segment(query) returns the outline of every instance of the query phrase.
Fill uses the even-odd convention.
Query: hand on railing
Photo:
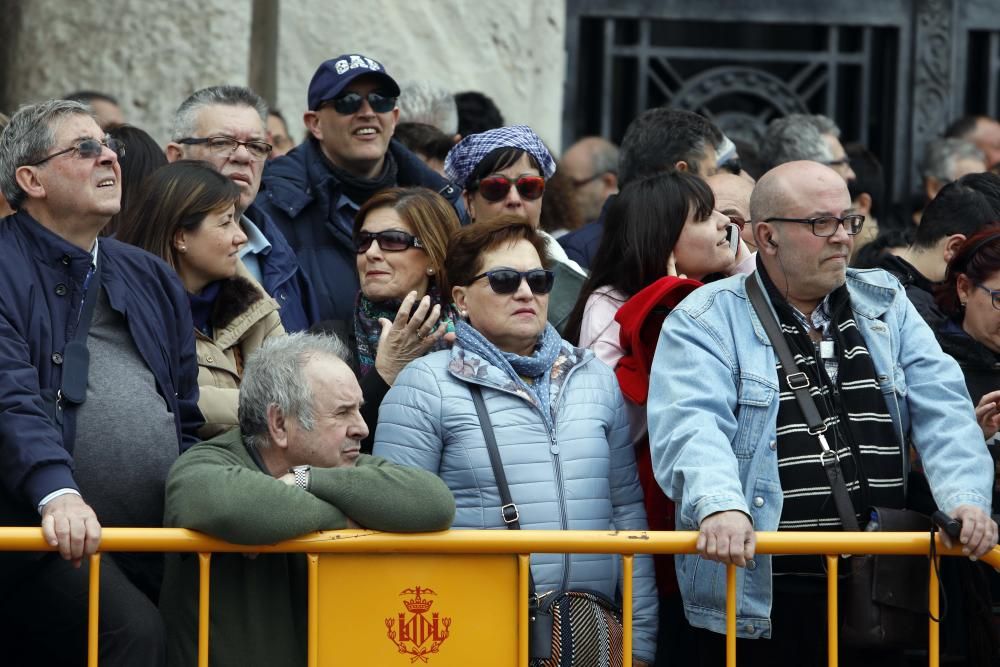
[[[83,556],[91,556],[97,551],[101,538],[101,526],[94,512],[79,495],[67,493],[50,501],[43,506],[41,526],[44,538],[50,546],[57,546],[62,558],[72,561],[74,567],[80,567]]]
[[[703,558],[744,567],[754,556],[756,544],[756,536],[749,518],[746,514],[740,511],[731,510],[711,514],[701,522],[700,531],[696,543],[696,549]]]
[[[998,526],[986,512],[980,508],[970,505],[960,505],[948,514],[962,523],[962,529],[958,540],[963,546],[961,550],[973,560],[977,560],[998,544]],[[942,530],[941,535],[943,543],[949,548],[953,546],[953,540]]]

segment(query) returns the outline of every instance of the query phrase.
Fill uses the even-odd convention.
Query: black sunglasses
[[[533,294],[548,294],[552,289],[554,282],[554,274],[551,270],[537,269],[521,272],[511,269],[497,269],[485,272],[474,277],[471,282],[474,282],[484,277],[488,278],[491,289],[498,294],[512,294],[518,290],[523,279],[527,282],[529,288]]]
[[[368,251],[374,241],[377,241],[380,249],[385,252],[396,252],[403,251],[410,247],[425,248],[419,238],[405,232],[394,230],[387,230],[378,232],[370,232],[362,231],[358,233],[355,239],[356,254],[362,254]]]
[[[104,147],[108,147],[120,157],[124,155],[125,150],[124,143],[117,139],[107,135],[103,140],[93,139],[85,139],[70,147],[49,155],[35,162],[29,163],[24,166],[38,166],[58,156],[75,151],[80,159],[92,159],[98,157],[102,154]]]
[[[396,107],[397,97],[387,96],[377,92],[371,92],[365,97],[355,92],[348,92],[321,103],[320,107],[332,106],[337,113],[343,115],[351,115],[361,109],[364,100],[366,99],[374,113],[386,113],[391,111]]]

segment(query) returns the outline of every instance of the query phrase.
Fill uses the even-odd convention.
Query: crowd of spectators
[[[528,124],[508,125],[494,102],[480,91],[453,93],[431,82],[397,82],[381,62],[350,52],[321,63],[304,93],[304,133],[251,89],[233,85],[205,87],[179,102],[165,147],[127,121],[113,96],[91,90],[24,106],[0,122],[0,525],[39,525],[54,553],[0,553],[0,632],[15,664],[81,664],[86,652],[88,563],[106,526],[180,526],[243,544],[267,544],[313,531],[357,527],[391,531],[460,529],[697,530],[697,554],[635,558],[632,665],[720,664],[725,650],[725,565],[738,564],[737,632],[741,665],[812,665],[826,661],[825,590],[820,558],[756,555],[756,531],[846,530],[819,454],[835,451],[857,522],[865,530],[871,506],[943,511],[962,523],[959,543],[972,562],[996,546],[1000,405],[1000,122],[982,115],[957,120],[924,150],[921,189],[905,202],[890,202],[880,161],[867,146],[843,143],[840,128],[824,115],[793,114],[770,121],[758,146],[733,141],[706,115],[668,107],[645,110],[629,124],[619,147],[604,137],[582,137],[557,158]],[[114,554],[103,560],[99,627],[102,665],[191,665],[197,653],[198,559],[191,555]],[[228,555],[212,559],[211,664],[302,664],[305,660],[306,569],[304,555]],[[988,619],[998,575],[978,563],[963,562],[946,573],[950,607],[969,622],[945,625],[945,657],[970,665],[997,664],[1000,639]],[[618,556],[535,554],[530,569],[537,593],[580,587],[622,598]],[[905,665],[902,648],[844,649],[851,665]],[[794,394],[801,380],[810,386],[828,435],[815,435]],[[782,368],[761,322],[770,317],[796,355],[796,369]],[[491,440],[499,451],[515,508],[504,504],[491,467]],[[759,292],[768,312],[750,304]]]

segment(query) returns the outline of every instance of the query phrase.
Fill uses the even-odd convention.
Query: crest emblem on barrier
[[[430,655],[438,653],[441,646],[450,635],[451,617],[441,617],[438,611],[430,612],[435,601],[426,597],[438,595],[432,589],[417,586],[400,591],[400,596],[412,596],[402,602],[406,612],[400,611],[395,618],[386,618],[387,637],[396,645],[399,653],[412,656],[409,662],[414,663],[419,660],[424,663],[428,663]]]

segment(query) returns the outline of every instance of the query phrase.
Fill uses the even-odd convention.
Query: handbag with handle
[[[529,654],[531,667],[621,667],[624,663],[622,614],[620,606],[602,594],[587,590],[571,590],[551,591],[541,595],[537,595],[533,577],[529,572]],[[508,529],[520,530],[518,511],[510,493],[491,421],[479,385],[471,384],[470,390],[484,436],[490,460],[501,501],[501,517]]]

